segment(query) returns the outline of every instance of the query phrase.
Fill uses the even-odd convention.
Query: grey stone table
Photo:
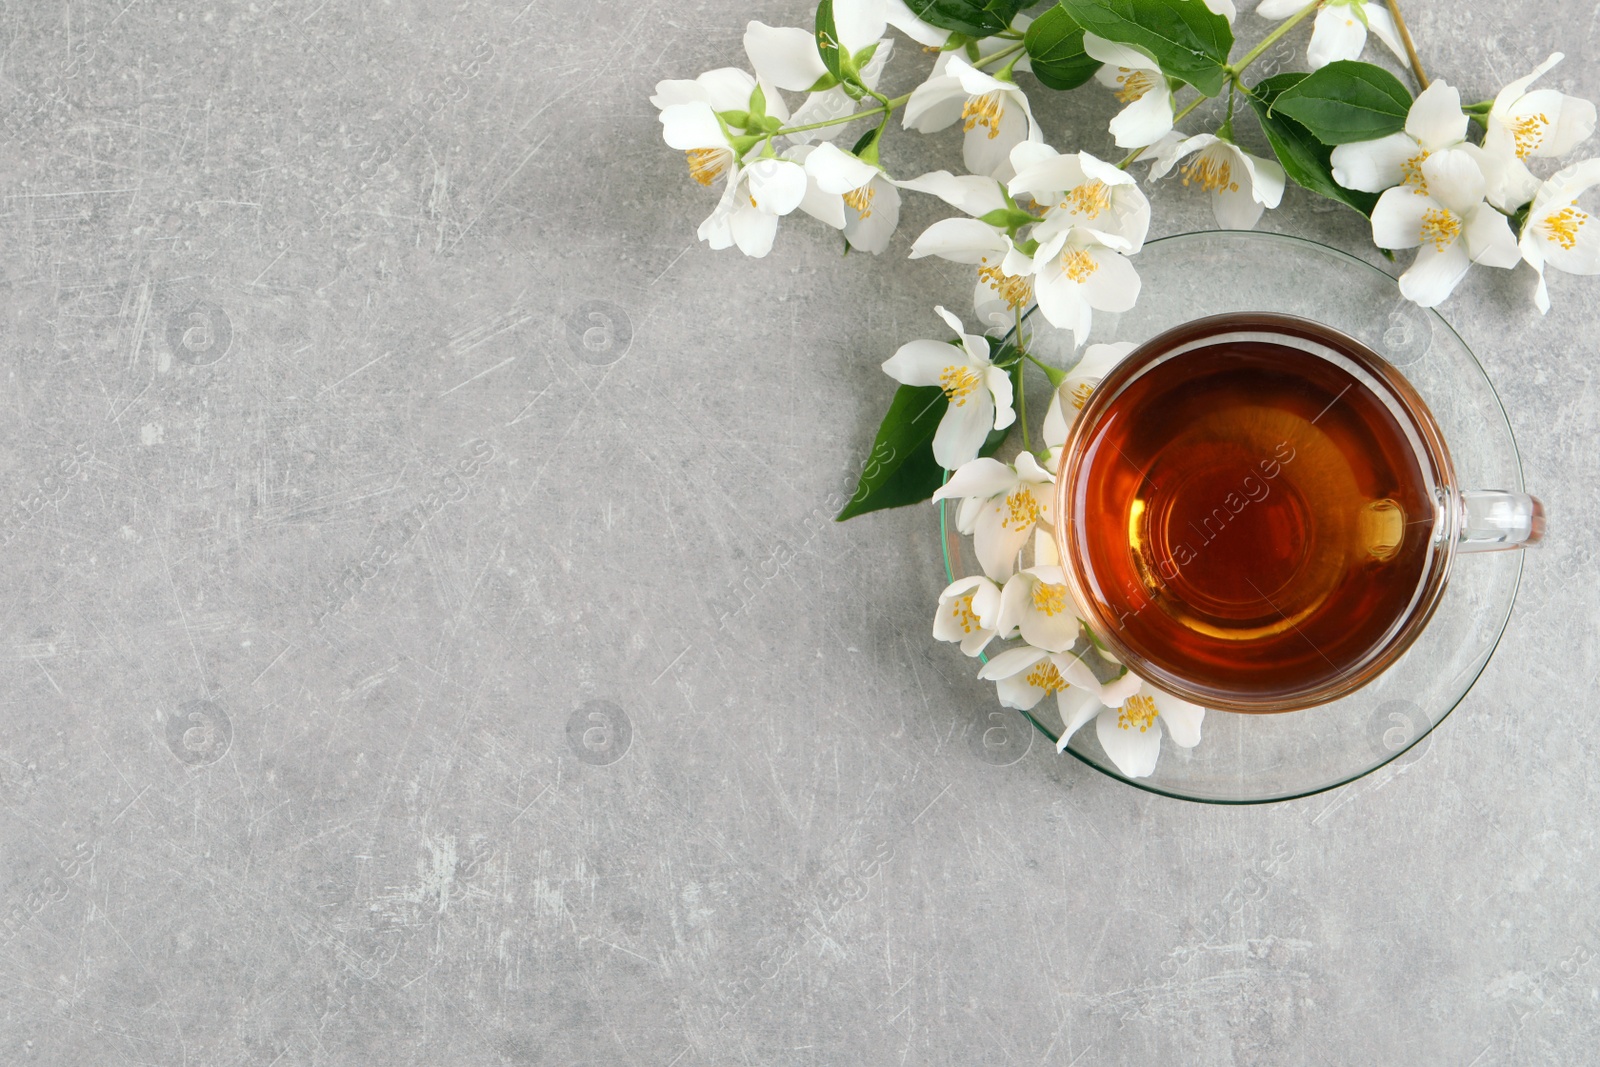
[[[708,251],[693,236],[711,200],[664,145],[648,95],[656,81],[740,61],[744,20],[794,25],[810,13],[800,0],[667,5],[349,0],[97,0],[58,4],[2,2],[4,149],[0,156],[4,392],[3,723],[0,735],[0,1064],[520,1064],[1507,1064],[1591,1062],[1600,1031],[1597,661],[1595,284],[1555,275],[1550,316],[1531,311],[1531,276],[1476,272],[1445,308],[1501,387],[1554,536],[1530,561],[1510,633],[1475,692],[1425,747],[1352,786],[1276,807],[1221,810],[1149,796],[1019,738],[1014,761],[979,758],[971,730],[993,699],[958,652],[927,637],[940,577],[931,512],[918,508],[831,524],[892,385],[877,366],[899,343],[937,330],[930,304],[965,300],[967,268],[904,256],[938,206],[913,200],[887,255],[840,257],[837,237],[792,219],[765,261]],[[1595,16],[1567,5],[1414,3],[1410,16],[1431,70],[1481,97],[1562,47],[1552,86],[1600,97]],[[1362,221],[1294,191],[1265,224],[1356,251],[1366,244]],[[1052,143],[1102,145],[1110,97],[1091,91],[1039,105]],[[1205,202],[1172,183],[1154,190],[1162,233],[1210,226]],[[950,157],[954,135],[893,141],[888,161],[909,173]]]

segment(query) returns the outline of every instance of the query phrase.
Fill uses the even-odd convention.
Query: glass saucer
[[[1144,285],[1136,308],[1119,316],[1097,313],[1089,343],[1144,341],[1176,324],[1227,312],[1279,312],[1319,321],[1352,336],[1389,360],[1419,391],[1440,425],[1462,487],[1523,491],[1520,457],[1501,404],[1481,365],[1441,316],[1402,299],[1395,278],[1345,253],[1296,237],[1250,231],[1209,231],[1150,241],[1133,260]],[[1092,726],[1077,731],[1065,751],[1102,773],[1150,792],[1199,802],[1229,804],[1263,803],[1303,797],[1350,782],[1412,751],[1461,702],[1488,662],[1509,620],[1522,572],[1522,551],[1467,555],[1455,561],[1443,600],[1423,633],[1400,659],[1366,686],[1334,702],[1299,711],[1259,715],[1207,711],[1200,744],[1185,750],[1164,737],[1158,765],[1150,777],[1134,779],[1121,774],[1101,749]],[[946,580],[980,572],[969,539],[955,532],[954,512],[939,504]],[[1032,316],[1030,351],[1055,366],[1068,367],[1075,357],[1071,334]],[[1045,700],[1025,716],[1054,744],[1062,726],[1053,700]]]

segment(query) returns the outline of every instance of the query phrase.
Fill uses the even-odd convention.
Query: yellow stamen
[[[1041,518],[1041,506],[1030,490],[1026,488],[1019,488],[1007,496],[1005,503],[1005,516],[1002,520],[1002,526],[1024,529],[1036,523]]]
[[[1140,733],[1145,732],[1158,716],[1157,709],[1153,700],[1149,695],[1137,694],[1127,699],[1119,710],[1117,727],[1126,730],[1136,726]]]
[[[986,282],[1013,310],[1025,307],[1032,300],[1032,285],[1026,277],[1006,274],[999,266],[986,264],[979,267],[978,274],[980,281]]]
[[[970,593],[957,599],[952,605],[952,614],[960,625],[964,634],[970,634],[982,628],[973,606],[974,594]]]
[[[980,383],[979,374],[971,367],[951,365],[945,368],[940,374],[939,383],[949,402],[958,407],[963,405],[971,394],[975,391]]]
[[[1427,190],[1426,180],[1421,167],[1430,154],[1425,150],[1420,150],[1417,154],[1411,157],[1401,164],[1403,184],[1411,186],[1418,195],[1427,195]]]
[[[1119,73],[1115,79],[1120,88],[1114,91],[1117,98],[1121,103],[1131,103],[1139,99],[1154,87],[1156,83],[1155,78],[1151,72],[1126,68],[1119,68]]]
[[[1069,602],[1067,586],[1058,584],[1049,584],[1041,582],[1034,586],[1031,597],[1034,608],[1051,618],[1066,610]]]
[[[695,181],[704,186],[709,186],[726,171],[731,153],[724,149],[712,148],[695,148],[686,151],[690,175]]]
[[[843,195],[843,202],[856,211],[861,219],[866,219],[872,215],[871,202],[876,192],[869,183]]]
[[[1519,159],[1523,159],[1538,149],[1542,143],[1549,120],[1545,114],[1537,113],[1520,118],[1509,123],[1508,127],[1514,138],[1516,155]]]
[[[1069,686],[1054,663],[1047,659],[1038,664],[1025,676],[1025,680],[1032,686],[1044,690],[1046,695],[1057,692]]]
[[[1110,189],[1100,180],[1092,180],[1076,187],[1067,194],[1067,199],[1061,202],[1060,207],[1073,215],[1082,214],[1091,219],[1096,218],[1099,213],[1109,208],[1111,203]]]
[[[1577,242],[1579,231],[1591,217],[1577,207],[1577,202],[1573,201],[1569,206],[1545,218],[1542,225],[1548,239],[1560,245],[1565,250],[1572,250]]]
[[[1088,280],[1100,266],[1084,249],[1071,248],[1063,251],[1061,255],[1061,267],[1071,281],[1080,284]]]
[[[963,130],[969,132],[979,125],[986,127],[988,140],[998,137],[1004,107],[1000,92],[996,91],[977,97],[970,97],[963,105],[961,117],[965,120]]]
[[[1429,209],[1422,215],[1420,238],[1423,243],[1432,242],[1437,251],[1442,251],[1460,236],[1461,220],[1447,209]]]
[[[1071,390],[1071,400],[1075,409],[1081,411],[1087,402],[1095,387],[1092,383],[1081,382]]]
[[[1187,186],[1196,180],[1206,192],[1238,191],[1239,186],[1237,182],[1232,181],[1231,162],[1225,157],[1208,153],[1203,153],[1192,161],[1182,166],[1179,171],[1183,175],[1182,184]]]

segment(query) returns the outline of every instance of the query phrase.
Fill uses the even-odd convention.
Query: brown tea
[[[1418,600],[1430,562],[1436,510],[1431,477],[1419,466],[1417,433],[1388,387],[1399,375],[1343,336],[1303,323],[1298,345],[1264,338],[1259,320],[1239,318],[1239,331],[1210,326],[1199,338],[1152,341],[1112,374],[1083,415],[1090,422],[1064,473],[1067,547],[1078,583],[1109,641],[1201,691],[1253,701],[1323,689],[1363,667],[1389,643]]]

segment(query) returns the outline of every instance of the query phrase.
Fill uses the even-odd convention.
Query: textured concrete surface
[[[807,221],[786,226],[767,261],[708,251],[692,237],[711,200],[658,138],[653,83],[740,61],[744,20],[794,24],[810,14],[799,0],[673,5],[345,0],[3,2],[0,485],[6,497],[0,633],[0,1064],[441,1064],[1510,1064],[1591,1062],[1600,1036],[1596,703],[1596,285],[1554,275],[1554,312],[1536,316],[1529,275],[1475,274],[1444,309],[1497,379],[1554,531],[1531,561],[1508,637],[1471,698],[1419,751],[1348,788],[1271,808],[1216,809],[1144,795],[1034,743],[998,761],[972,735],[991,699],[958,652],[926,637],[938,588],[935,524],[919,509],[830,524],[890,389],[877,364],[901,342],[937,329],[929,304],[965,300],[967,268],[903,258],[912,238],[943,211],[913,199],[888,255],[839,257],[838,240]],[[1599,15],[1584,5],[1427,3],[1409,9],[1429,69],[1480,99],[1560,46],[1569,56],[1549,84],[1600,97]],[[1051,141],[1101,146],[1110,100],[1091,90],[1038,103]],[[1294,192],[1267,225],[1359,250],[1363,224]],[[1154,192],[1159,232],[1210,225],[1205,202],[1170,183]],[[955,155],[953,137],[892,141],[885,160],[911,173]]]

